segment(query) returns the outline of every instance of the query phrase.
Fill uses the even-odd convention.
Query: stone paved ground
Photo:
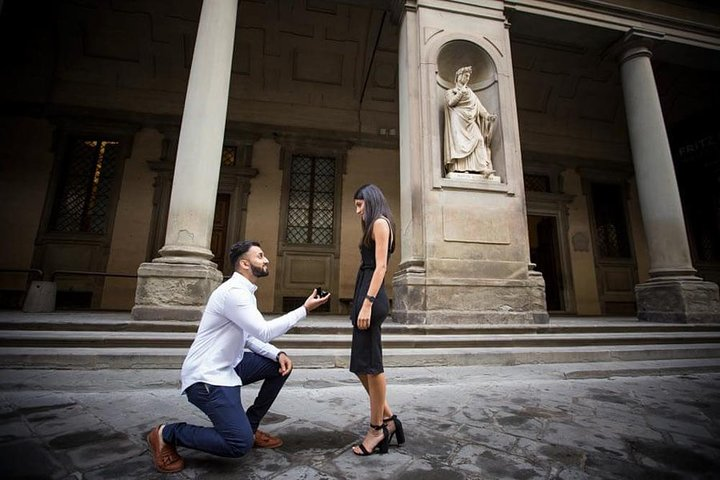
[[[176,475],[155,473],[143,437],[158,421],[208,422],[175,388],[178,371],[154,370],[118,371],[0,370],[0,478],[53,479],[300,479],[313,480],[356,479],[449,480],[464,479],[719,479],[720,463],[720,374],[710,373],[684,375],[571,379],[568,364],[487,368],[469,367],[398,368],[388,371],[389,399],[407,428],[407,445],[392,448],[390,454],[359,458],[349,452],[366,428],[367,401],[360,386],[346,370],[295,370],[263,425],[265,430],[282,436],[286,444],[278,450],[254,450],[243,459],[222,459],[180,448],[188,468]],[[256,385],[243,388],[243,401],[248,402],[257,390]]]

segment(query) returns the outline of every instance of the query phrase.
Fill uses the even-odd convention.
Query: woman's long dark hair
[[[375,184],[367,184],[360,187],[354,194],[354,200],[364,200],[364,213],[361,221],[363,232],[363,238],[361,243],[369,247],[372,240],[372,231],[371,227],[378,218],[385,217],[390,222],[391,233],[389,249],[390,253],[394,252],[395,246],[395,240],[394,235],[395,227],[391,211],[387,201],[381,190]]]

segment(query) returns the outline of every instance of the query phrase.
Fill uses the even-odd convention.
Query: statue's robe
[[[473,91],[469,88],[451,107],[454,97],[452,88],[445,93],[445,100],[444,163],[448,172],[468,172],[490,174],[493,170],[490,155],[490,151],[487,145],[492,127],[492,121],[488,118],[489,114]]]

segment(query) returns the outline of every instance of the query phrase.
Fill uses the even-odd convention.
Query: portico
[[[472,7],[460,2],[446,1],[431,4],[423,2],[401,2],[392,11],[399,24],[398,50],[400,161],[400,205],[402,257],[394,279],[394,320],[404,323],[545,323],[548,318],[542,272],[535,272],[529,254],[525,194],[510,37],[509,9],[501,2],[482,2]],[[211,261],[210,237],[232,57],[237,1],[204,2],[180,136],[166,241],[157,259],[140,267],[134,317],[139,318],[195,318],[209,291],[221,280]],[[624,40],[620,64],[630,143],[650,261],[649,281],[636,286],[639,318],[680,322],[714,320],[719,313],[717,286],[694,276],[668,140],[650,62],[652,42]],[[491,146],[500,184],[470,176],[458,181],[445,174],[441,166],[443,132],[439,114],[442,92],[459,63],[470,63],[475,69],[474,88],[499,117],[498,130]],[[223,18],[222,28],[212,27]]]
[[[7,135],[1,140],[7,213],[0,213],[0,224],[13,227],[0,266],[11,271],[31,269],[57,285],[59,308],[132,309],[135,319],[197,319],[208,294],[229,272],[224,252],[240,236],[261,241],[274,272],[257,294],[263,311],[280,313],[320,283],[334,293],[329,313],[344,313],[356,271],[358,226],[349,196],[360,184],[373,182],[383,189],[397,218],[399,249],[390,262],[395,321],[407,323],[542,323],[551,314],[638,315],[641,319],[686,322],[717,320],[717,283],[720,279],[717,155],[718,134],[716,85],[720,78],[720,12],[688,2],[656,2],[641,12],[624,2],[450,1],[346,1],[239,2],[235,0],[178,1],[163,6],[141,1],[125,7],[60,2],[38,20],[32,2],[4,1],[1,15],[8,34],[33,36],[32,44],[16,44],[3,74]],[[452,87],[456,70],[473,67],[468,85],[496,120],[488,144],[497,180],[448,171],[443,165],[445,93]],[[21,273],[0,275],[3,298],[23,298],[26,282]],[[28,213],[19,218],[9,214],[19,208]]]

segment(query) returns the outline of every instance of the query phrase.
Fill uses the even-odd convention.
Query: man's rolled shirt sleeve
[[[269,343],[260,340],[252,336],[248,336],[245,346],[251,351],[268,359],[275,360],[280,351],[280,349]]]

